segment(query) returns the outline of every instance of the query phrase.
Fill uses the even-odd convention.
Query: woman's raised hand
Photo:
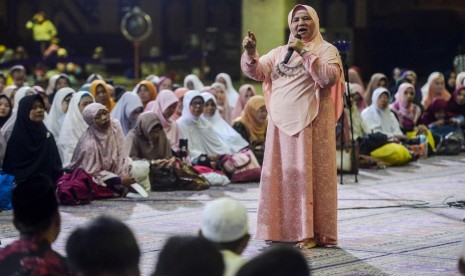
[[[257,42],[254,33],[249,30],[247,35],[244,39],[242,45],[248,55],[254,55],[256,51],[256,44]]]

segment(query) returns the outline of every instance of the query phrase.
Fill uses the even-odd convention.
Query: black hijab
[[[6,95],[2,93],[0,93],[0,99],[5,98],[7,101],[9,105],[10,109],[9,113],[4,117],[0,117],[0,128],[3,127],[3,126],[10,117],[12,113],[13,106],[12,106],[10,98]]]
[[[62,174],[62,165],[57,146],[54,137],[48,130],[43,122],[34,122],[30,120],[29,115],[33,105],[34,101],[39,100],[43,105],[43,98],[39,95],[31,95],[23,98],[19,103],[17,117],[10,139],[8,140],[3,167],[4,171],[9,174],[14,175],[16,180],[20,180],[25,179],[37,174],[41,173],[46,175],[55,183]]]

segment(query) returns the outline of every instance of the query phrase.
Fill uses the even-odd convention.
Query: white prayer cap
[[[248,223],[246,210],[243,204],[231,198],[220,198],[208,203],[205,207],[202,216],[202,225],[201,230],[204,237],[213,242],[223,243],[224,242],[232,242],[246,235],[248,231]]]

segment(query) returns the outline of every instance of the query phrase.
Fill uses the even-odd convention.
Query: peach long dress
[[[315,34],[310,41],[301,41],[311,50],[302,56],[294,52],[287,66],[281,63],[287,52],[287,46],[280,46],[258,59],[258,53],[250,57],[246,52],[242,55],[241,66],[244,73],[252,79],[263,81],[263,88],[269,116],[265,148],[265,153],[260,186],[256,239],[289,242],[295,242],[310,238],[316,238],[323,244],[337,244],[337,190],[335,122],[342,112],[342,95],[343,87],[342,65],[336,48],[323,40],[320,33],[317,14],[310,6],[304,6],[316,23]],[[290,11],[288,23],[290,22],[294,11]],[[294,9],[303,5],[297,5]],[[295,36],[291,33],[291,39]]]

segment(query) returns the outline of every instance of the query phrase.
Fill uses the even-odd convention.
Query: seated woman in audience
[[[455,87],[457,87],[465,85],[464,80],[465,82],[465,72],[460,72],[456,77],[455,83]]]
[[[465,126],[465,86],[463,85],[456,88],[451,98],[448,102],[446,107],[446,111],[450,113],[459,121],[460,121],[460,125],[464,130]]]
[[[388,140],[386,142],[392,141],[397,142],[407,140],[407,136],[402,133],[398,122],[394,114],[389,107],[389,101],[390,95],[388,90],[383,87],[379,87],[373,92],[372,103],[369,107],[365,108],[361,114],[362,120],[366,125],[368,133],[381,133],[387,136]],[[402,165],[408,163],[413,157],[418,158],[416,154],[413,156],[405,146],[397,143],[387,143],[376,149],[370,151],[370,155],[381,160],[391,165]]]
[[[15,180],[25,179],[37,174],[43,174],[47,176],[55,183],[62,174],[62,164],[53,134],[50,133],[43,122],[45,114],[45,110],[43,101],[41,95],[30,95],[25,97],[19,101],[18,113],[11,136],[7,144],[3,167],[4,172],[15,176]]]
[[[456,86],[456,80],[457,74],[456,72],[452,70],[449,70],[445,72],[444,71],[446,91],[447,90],[451,95],[455,90]]]
[[[451,97],[450,93],[446,90],[445,85],[445,80],[443,74],[439,72],[434,72],[430,74],[430,75],[426,84],[421,88],[423,97],[422,104],[425,110],[427,109],[434,99],[439,98],[444,99],[442,100],[448,101]]]
[[[122,127],[125,136],[130,130],[134,128],[137,121],[138,116],[143,112],[143,105],[141,100],[138,96],[131,93],[132,92],[127,92],[122,95],[120,100],[116,104],[116,105],[110,114],[111,118],[115,119],[119,121]]]
[[[345,106],[344,111],[344,117],[345,115],[344,122],[345,126],[344,131],[350,133],[348,136],[344,135],[346,139],[345,141],[350,140],[352,134],[350,127],[351,122],[353,126],[353,132],[354,140],[356,140],[360,137],[362,137],[367,133],[367,128],[363,121],[362,121],[360,113],[366,108],[366,104],[364,99],[361,95],[361,89],[362,89],[360,85],[355,83],[350,83],[349,88],[352,106],[351,113],[350,112],[344,97]],[[350,115],[352,116],[352,120],[350,120]]]
[[[365,101],[367,105],[371,105],[372,103],[372,97],[375,89],[382,87],[387,88],[388,86],[388,79],[385,74],[380,73],[376,73],[372,75],[370,80],[367,86],[364,97],[365,97]]]
[[[159,119],[167,138],[169,141],[171,149],[175,153],[179,151],[179,139],[183,138],[181,131],[178,126],[176,121],[171,119],[176,110],[179,101],[176,95],[170,90],[162,90],[157,97],[157,98],[151,111],[157,115]]]
[[[177,121],[178,125],[181,130],[182,134],[188,141],[188,148],[191,158],[196,159],[202,154],[207,154],[211,160],[216,160],[219,155],[233,153],[230,148],[213,129],[211,124],[201,116],[203,112],[205,103],[199,91],[191,90],[184,95],[182,115]]]
[[[357,109],[359,113],[363,111],[367,106],[366,102],[363,96],[364,92],[363,87],[360,85],[356,83],[350,83],[350,94],[352,102],[357,108]]]
[[[349,82],[353,84],[359,84],[362,89],[359,91],[363,97],[365,93],[365,86],[364,82],[363,82],[358,70],[356,68],[358,67],[350,67],[348,71]]]
[[[232,109],[229,104],[226,90],[225,86],[222,83],[216,82],[211,85],[211,86],[208,90],[208,92],[212,93],[216,98],[217,102],[217,108],[220,112],[221,117],[229,124],[233,123],[232,122]]]
[[[68,168],[72,170],[78,167],[84,169],[87,173],[91,174],[98,185],[107,187],[121,196],[125,196],[128,186],[137,182],[134,178],[130,176],[129,158],[125,146],[125,140],[121,125],[117,120],[111,119],[108,110],[104,105],[97,103],[91,103],[84,108],[83,115],[84,120],[90,126],[82,135],[79,140]]]
[[[239,92],[239,97],[233,110],[232,111],[232,116],[231,114],[232,121],[233,121],[239,117],[240,117],[243,110],[248,100],[252,97],[256,95],[256,92],[255,87],[249,84],[245,84],[240,87]]]
[[[414,131],[419,121],[421,115],[421,111],[420,107],[414,104],[415,93],[413,84],[407,83],[402,83],[399,87],[395,95],[395,100],[393,104],[391,104],[391,108],[397,116],[399,123],[399,125],[403,133]]]
[[[226,143],[226,144],[230,146],[232,152],[237,152],[246,147],[250,144],[235,130],[222,118],[217,110],[217,104],[216,99],[214,95],[208,92],[201,93],[205,103],[203,114],[201,116],[211,123],[213,129]]]
[[[14,127],[17,116],[19,104],[20,100],[26,96],[30,95],[34,95],[34,91],[29,87],[27,86],[26,86],[19,88],[15,96],[16,100],[16,105],[12,99],[13,109],[11,115],[1,128],[1,131],[6,141],[8,141],[10,137]]]
[[[155,165],[150,168],[151,180],[155,175],[155,170],[161,167],[164,168],[173,168],[176,164],[176,159],[172,154],[170,143],[165,134],[158,116],[152,112],[145,112],[139,116],[136,126],[127,135],[125,141],[126,148],[130,158],[134,160],[146,160],[150,162],[150,164]]]
[[[241,116],[235,120],[233,124],[233,128],[249,143],[251,148],[260,164],[262,164],[264,150],[265,140],[267,125],[267,117],[268,113],[265,104],[265,100],[263,96],[257,95],[249,99],[249,100],[246,104]]]
[[[166,89],[168,90],[172,90],[173,88],[173,82],[169,77],[165,76],[164,76],[160,78],[157,84],[157,91],[161,91]]]
[[[0,93],[0,128],[3,127],[3,126],[10,117],[12,113],[13,107],[11,102],[8,96],[5,95]]]
[[[421,122],[426,125],[436,138],[449,133],[456,130],[460,123],[460,119],[454,118],[453,114],[447,111],[447,102],[440,98],[435,98],[429,106],[424,113],[421,118]]]
[[[157,89],[153,83],[149,81],[145,80],[143,80],[136,85],[132,92],[133,94],[137,95],[141,99],[143,106],[144,110],[148,102],[156,100],[158,92]]]
[[[376,89],[373,93],[372,98],[372,102],[370,106],[363,110],[361,114],[362,119],[367,126],[368,133],[377,132],[381,132],[389,137],[400,138],[405,138],[405,136],[402,132],[396,117],[391,111],[389,107],[389,92],[385,87],[381,87]]]
[[[110,92],[106,82],[102,80],[93,80],[91,84],[89,90],[94,98],[95,102],[103,105],[107,108],[108,112],[112,111],[115,105],[115,103],[111,97],[110,96]]]
[[[58,90],[55,95],[50,111],[47,117],[44,121],[45,125],[46,125],[48,130],[54,135],[56,141],[60,140],[59,139],[59,135],[64,121],[64,118],[68,110],[69,104],[72,98],[75,93],[74,89],[67,87],[65,87]]]
[[[203,89],[204,85],[197,75],[193,74],[187,75],[184,79],[183,87],[187,88],[189,90],[193,90],[200,91]]]
[[[181,117],[182,113],[183,106],[182,104],[184,95],[189,91],[188,89],[184,87],[177,88],[174,92],[179,101],[178,102],[177,106],[174,113],[171,118],[174,122],[175,121]]]
[[[226,95],[228,104],[229,104],[230,109],[234,108],[239,97],[239,95],[237,91],[234,87],[232,83],[231,77],[226,73],[221,73],[216,76],[215,81],[216,82],[222,83],[225,87]]]
[[[67,74],[61,73],[62,74],[57,74],[50,77],[48,86],[45,91],[46,95],[48,95],[49,99],[48,99],[50,103],[53,103],[55,95],[56,95],[57,91],[61,89],[62,88],[69,87],[71,86],[71,82],[69,77]]]
[[[73,95],[69,104],[68,112],[66,113],[57,143],[63,165],[64,168],[68,166],[74,152],[77,144],[82,134],[87,130],[88,126],[83,117],[82,113],[85,107],[89,104],[94,102],[93,96],[88,92],[84,91],[80,91]]]

